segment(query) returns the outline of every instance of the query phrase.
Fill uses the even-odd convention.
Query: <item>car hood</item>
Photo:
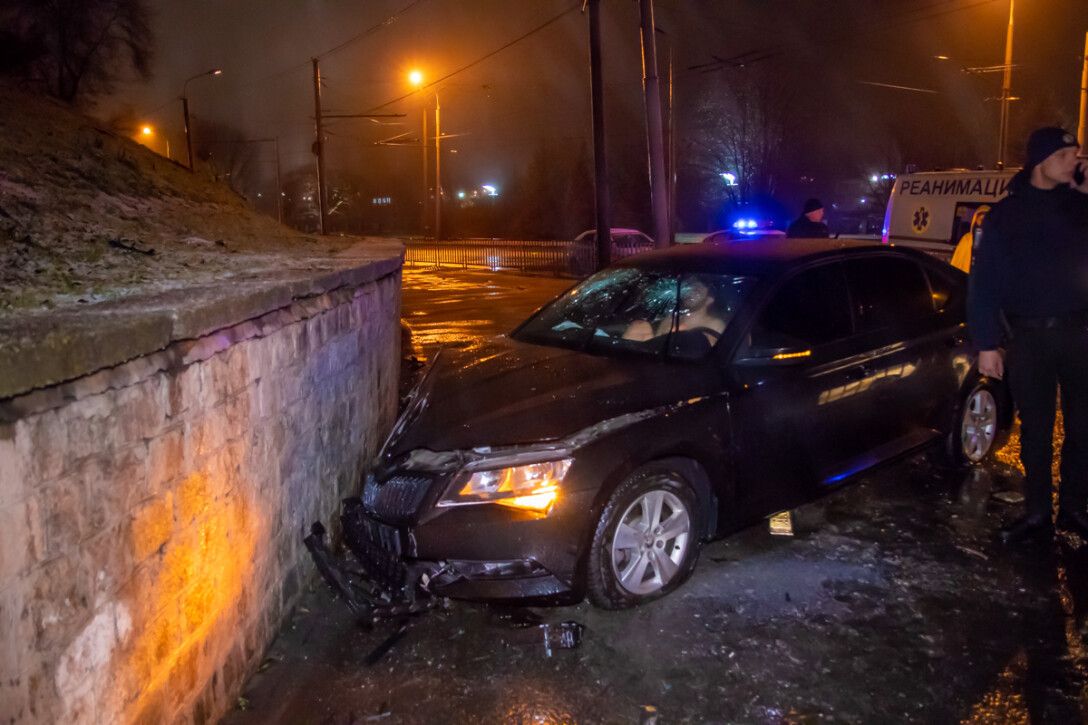
[[[675,403],[721,390],[721,379],[712,364],[682,363],[599,356],[565,349],[529,344],[500,336],[472,353],[439,356],[421,391],[409,424],[390,442],[385,454],[391,458],[421,448],[437,451],[465,450],[485,446],[496,447],[558,440],[607,419]]]

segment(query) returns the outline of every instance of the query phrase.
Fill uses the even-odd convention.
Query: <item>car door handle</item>
[[[847,378],[851,380],[861,380],[867,377],[871,374],[872,370],[871,366],[867,364],[863,364],[850,369],[847,372]]]

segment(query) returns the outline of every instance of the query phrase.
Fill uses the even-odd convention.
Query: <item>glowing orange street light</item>
[[[161,154],[159,149],[154,148],[155,140],[157,135],[154,127],[148,123],[140,127],[137,140],[141,143],[154,151]],[[170,147],[169,138],[164,135],[160,137],[165,148],[165,156],[170,159]]]
[[[424,79],[424,75],[422,71],[417,69],[413,69],[408,74],[409,83],[413,86],[417,87],[423,84]]]

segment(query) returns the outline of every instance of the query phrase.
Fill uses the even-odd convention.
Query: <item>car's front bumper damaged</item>
[[[344,600],[353,613],[367,619],[411,615],[431,609],[439,600],[430,594],[433,583],[445,575],[444,567],[436,563],[422,562],[408,563],[403,556],[404,543],[396,529],[381,526],[365,516],[360,499],[346,499],[341,517],[344,543],[353,555],[355,565],[350,565],[346,559],[331,552],[328,545],[326,528],[316,521],[303,541],[323,578]]]
[[[304,542],[322,576],[355,614],[369,620],[418,614],[433,608],[447,597],[462,599],[502,601],[532,600],[547,601],[568,593],[570,587],[533,558],[497,559],[454,559],[432,560],[417,558],[417,543],[411,528],[389,526],[370,517],[359,499],[346,499],[341,517],[344,545],[351,556],[340,556],[330,551],[326,529],[320,522],[314,524]]]

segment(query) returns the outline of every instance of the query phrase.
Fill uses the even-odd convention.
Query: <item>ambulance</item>
[[[905,174],[898,177],[892,189],[884,220],[882,239],[884,243],[912,247],[925,251],[946,261],[950,260],[957,243],[970,230],[971,220],[979,207],[990,206],[1007,196],[1009,183],[1018,169],[975,171],[959,170]]]

